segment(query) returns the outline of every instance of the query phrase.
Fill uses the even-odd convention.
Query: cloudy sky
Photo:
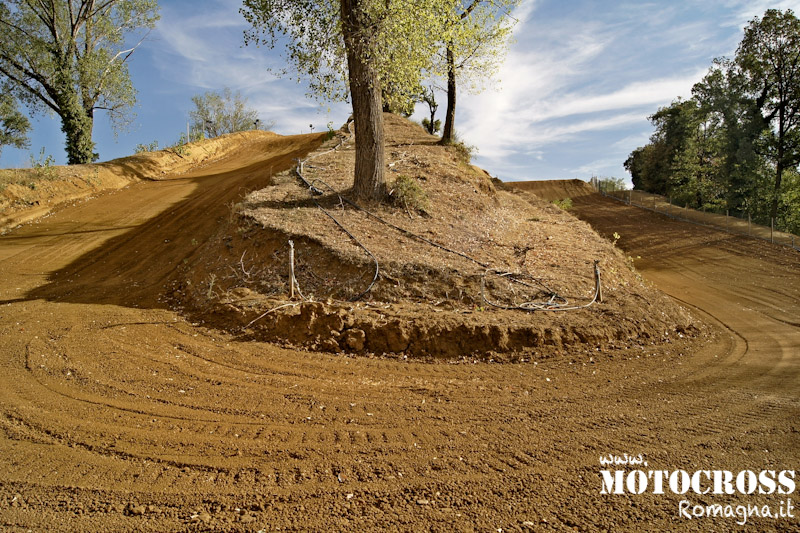
[[[621,164],[632,150],[646,143],[652,128],[646,117],[678,97],[688,97],[693,84],[701,79],[715,57],[733,55],[746,23],[769,8],[800,10],[800,1],[724,0],[674,0],[613,2],[590,0],[525,0],[516,12],[515,41],[498,76],[480,95],[461,94],[455,127],[463,139],[479,149],[475,162],[504,181],[573,178],[588,179],[593,175],[630,178]],[[135,146],[158,140],[162,146],[177,139],[186,128],[192,95],[228,87],[242,92],[264,121],[274,121],[277,133],[291,134],[322,130],[329,121],[339,127],[350,113],[346,103],[321,103],[306,96],[306,85],[275,77],[268,69],[282,66],[281,51],[243,46],[242,31],[247,27],[239,12],[240,0],[162,0],[160,24],[135,54],[129,68],[138,93],[137,117],[129,131],[115,135],[102,114],[96,118],[95,137],[102,161],[131,154]],[[0,160],[1,167],[29,166],[30,156],[43,148],[61,164],[65,159],[59,120],[46,115],[35,118],[30,152],[4,148]],[[444,109],[445,95],[440,95],[440,110]],[[425,116],[421,106],[415,120]]]

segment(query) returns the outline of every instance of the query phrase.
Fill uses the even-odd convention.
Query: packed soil
[[[46,162],[36,162],[36,167],[23,169],[0,169],[0,232],[5,232],[19,225],[45,216],[55,209],[79,202],[111,190],[122,188],[142,180],[158,180],[179,175],[236,154],[243,144],[249,144],[255,139],[270,139],[276,137],[275,133],[263,131],[251,131],[231,134],[152,152],[144,152],[98,164],[63,166],[52,166]]]
[[[144,181],[61,210],[0,237],[0,528],[10,531],[499,531],[627,531],[660,530],[725,531],[738,528],[735,517],[684,518],[678,512],[679,502],[778,505],[787,497],[777,495],[601,494],[600,457],[642,454],[653,470],[796,470],[800,453],[800,257],[791,250],[682,223],[593,195],[573,199],[574,211],[604,236],[620,235],[616,246],[632,257],[645,280],[671,296],[671,309],[689,308],[702,335],[589,347],[581,342],[549,356],[499,364],[475,359],[425,359],[293,349],[204,326],[171,307],[181,300],[186,273],[178,267],[206,258],[220,227],[239,216],[238,203],[323,142],[317,135],[243,141],[236,156],[163,181]],[[800,531],[798,518],[748,518],[747,527],[759,531]],[[528,189],[513,197],[543,211],[540,200]],[[518,311],[532,321],[542,314]],[[381,305],[393,305],[390,290]]]
[[[384,201],[362,204],[351,201],[349,191],[355,164],[353,139],[345,129],[306,158],[299,176],[297,171],[279,173],[268,187],[247,195],[192,259],[179,266],[182,276],[172,287],[172,299],[197,321],[256,339],[331,352],[430,358],[506,361],[527,360],[622,346],[660,344],[682,336],[699,334],[698,321],[684,308],[642,282],[626,256],[587,225],[546,200],[524,198],[467,161],[459,147],[443,147],[420,126],[395,115],[385,114],[389,195]]]

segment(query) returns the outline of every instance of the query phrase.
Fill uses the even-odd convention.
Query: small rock
[[[430,504],[429,500],[425,499],[419,499],[415,502],[419,505],[428,505]]]
[[[355,351],[360,351],[364,349],[365,343],[365,332],[360,329],[350,329],[345,332],[342,337],[344,342],[346,346]]]
[[[126,510],[126,514],[133,516],[140,516],[144,515],[146,511],[146,506],[139,504],[138,505],[132,502],[128,504]]]
[[[211,520],[211,515],[206,512],[199,512],[201,513],[194,514],[190,517],[192,522],[196,523],[201,522],[204,524],[208,524]]]

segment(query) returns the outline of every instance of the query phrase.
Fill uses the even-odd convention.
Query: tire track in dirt
[[[688,232],[656,218],[649,223],[667,233],[684,234],[682,250],[673,252],[657,233],[629,250],[651,262],[643,271],[690,304],[706,310],[747,341],[746,346],[717,325],[699,342],[677,339],[665,346],[643,345],[606,353],[569,353],[560,358],[523,364],[437,364],[303,352],[252,342],[193,325],[160,305],[155,295],[173,263],[192,251],[199,227],[226,213],[212,210],[239,180],[255,183],[262,168],[243,155],[251,169],[239,172],[232,158],[182,182],[187,188],[222,186],[226,191],[177,193],[158,202],[160,184],[143,184],[124,199],[109,195],[63,212],[0,239],[0,299],[0,331],[5,341],[0,354],[0,524],[41,529],[177,531],[199,529],[249,531],[272,527],[294,530],[450,530],[532,529],[641,530],[642,524],[661,529],[728,529],[734,522],[679,521],[674,498],[600,496],[599,455],[643,452],[654,468],[789,468],[798,463],[797,345],[790,324],[798,289],[794,259],[759,252],[781,266],[772,273],[780,287],[765,297],[742,298],[754,281],[764,288],[773,282],[752,274],[752,261],[762,261],[719,235],[696,244]],[[629,238],[648,229],[633,213],[598,201],[578,209],[601,209],[609,227]],[[107,217],[111,205],[133,230],[102,225],[102,231],[82,233],[96,217]],[[796,524],[761,521],[758,530],[792,530]],[[755,308],[730,322],[731,303]],[[26,505],[13,506],[12,495],[19,494]],[[719,274],[715,269],[728,260],[734,264]],[[49,236],[48,223],[65,235]]]

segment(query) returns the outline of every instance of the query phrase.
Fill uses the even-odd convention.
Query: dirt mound
[[[46,166],[41,168],[0,170],[0,232],[44,215],[57,205],[82,199],[106,190],[119,189],[139,180],[160,180],[168,176],[173,177],[241,151],[242,146],[277,137],[276,133],[261,131],[247,131],[199,141],[178,148],[143,153],[98,164],[59,166]]]
[[[510,182],[506,185],[523,191],[535,193],[541,199],[549,202],[571,198],[576,198],[596,193],[589,183],[578,179],[567,179],[565,180],[550,180],[518,182]]]
[[[343,131],[316,152],[304,163],[304,178],[324,194],[314,195],[292,172],[276,175],[271,186],[253,193],[235,207],[214,238],[204,244],[197,257],[182,266],[171,297],[199,320],[255,338],[334,352],[413,354],[417,356],[502,358],[512,351],[515,358],[542,357],[580,346],[590,351],[604,346],[657,343],[694,330],[690,314],[644,284],[620,251],[594,233],[589,226],[553,205],[536,199],[526,200],[484,172],[468,164],[457,148],[440,146],[417,125],[392,115],[386,115],[389,199],[377,205],[358,206],[346,200],[354,163],[354,145]],[[602,302],[598,299],[594,263],[599,261],[602,284]],[[416,191],[399,202],[397,190]],[[292,254],[296,283],[291,282]]]

